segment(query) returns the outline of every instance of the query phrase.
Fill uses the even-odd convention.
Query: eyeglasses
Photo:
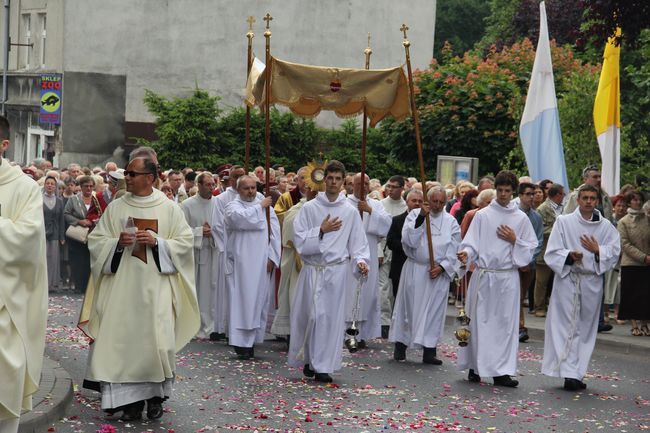
[[[125,176],[134,177],[142,175],[147,175],[152,174],[154,173],[148,172],[144,172],[128,171],[124,171],[124,174]]]

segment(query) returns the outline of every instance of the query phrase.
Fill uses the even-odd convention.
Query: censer
[[[350,327],[346,329],[345,333],[346,333],[345,345],[351,354],[358,350],[358,343],[357,336],[359,332],[357,323],[359,312],[360,295],[363,276],[359,281],[356,290],[356,299],[354,308],[352,312],[352,319]]]
[[[460,308],[456,320],[460,326],[455,330],[454,334],[456,338],[459,342],[459,346],[463,347],[467,346],[471,335],[471,332],[468,327],[471,319],[466,315],[464,308]],[[460,302],[462,306],[464,303],[462,299],[465,296],[461,296]],[[458,294],[461,294],[460,286],[458,286]],[[467,284],[464,284],[465,288],[467,288]],[[466,280],[467,276],[462,277]]]

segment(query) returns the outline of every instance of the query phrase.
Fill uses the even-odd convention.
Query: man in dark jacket
[[[417,189],[411,189],[406,194],[407,211],[392,218],[392,222],[386,240],[386,245],[392,252],[392,263],[389,275],[392,282],[393,294],[395,297],[398,289],[401,272],[406,258],[401,242],[402,234],[402,230],[408,213],[414,209],[419,209],[423,201],[423,194],[421,190]]]

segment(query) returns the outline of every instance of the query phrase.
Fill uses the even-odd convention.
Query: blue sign
[[[40,109],[39,122],[45,124],[54,124],[59,125],[61,118],[61,108],[62,88],[63,84],[62,79],[62,74],[42,74],[41,78]]]

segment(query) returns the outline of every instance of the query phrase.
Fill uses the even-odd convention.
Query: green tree
[[[160,164],[165,167],[182,167],[186,166],[201,167],[213,166],[216,161],[215,155],[219,153],[219,147],[215,139],[219,134],[219,124],[217,118],[221,111],[218,105],[219,98],[211,96],[203,90],[196,89],[189,98],[167,98],[145,89],[144,102],[150,112],[156,116],[155,129],[158,138],[155,142],[149,143],[140,139],[141,144],[149,144],[157,151]]]
[[[453,48],[453,53],[457,55],[461,55],[466,51],[472,49],[475,43],[479,41],[483,37],[485,29],[485,25],[484,21],[490,11],[489,6],[489,0],[438,0],[437,4],[436,17],[434,49],[434,56],[439,56],[443,47],[445,42],[449,42]]]

